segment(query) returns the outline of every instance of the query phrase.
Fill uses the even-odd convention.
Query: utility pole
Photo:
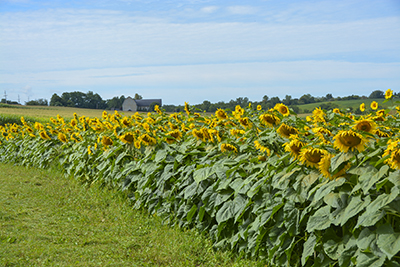
[[[7,98],[6,89],[4,92],[5,104],[7,104]]]

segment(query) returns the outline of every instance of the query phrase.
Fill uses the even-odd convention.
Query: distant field
[[[57,116],[58,113],[61,117],[68,118],[73,118],[73,113],[77,113],[78,116],[101,117],[103,110],[99,109],[87,109],[70,107],[40,106],[29,106],[7,105],[0,105],[0,114],[7,115],[13,115],[34,117],[46,119]],[[128,116],[134,114],[134,112],[121,112],[119,113]]]
[[[302,113],[305,110],[313,111],[316,107],[320,107],[322,104],[326,104],[333,103],[339,106],[339,108],[343,111],[349,107],[353,108],[353,111],[358,109],[361,104],[365,103],[367,109],[369,109],[372,102],[375,101],[379,104],[379,109],[386,108],[394,104],[390,102],[383,104],[382,104],[385,99],[357,99],[359,100],[354,100],[334,101],[330,101],[314,103],[302,105],[298,105]]]

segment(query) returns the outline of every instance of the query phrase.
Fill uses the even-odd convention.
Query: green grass
[[[210,241],[193,231],[187,231],[162,225],[160,219],[132,209],[126,197],[121,193],[113,190],[101,189],[96,186],[88,188],[73,180],[64,177],[56,171],[42,170],[4,164],[0,164],[0,266],[262,266],[261,262],[252,262],[240,259],[233,260],[231,253],[216,252],[212,249]]]
[[[390,106],[394,106],[392,101],[390,101],[384,104],[382,104],[385,99],[358,99],[356,100],[352,100],[334,101],[328,102],[330,101],[299,105],[298,106],[301,111],[308,110],[311,112],[313,110],[317,107],[319,107],[323,104],[333,103],[337,105],[338,105],[339,109],[345,112],[347,108],[352,107],[353,111],[357,110],[362,103],[365,103],[366,107],[367,110],[370,109],[370,104],[374,101],[376,101],[379,105],[378,109],[386,108]],[[394,101],[395,101],[399,99],[395,99]]]

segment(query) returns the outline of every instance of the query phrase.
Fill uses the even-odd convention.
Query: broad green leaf
[[[369,228],[364,228],[359,235],[357,241],[357,246],[362,250],[367,250],[369,249],[371,244],[377,237],[376,233],[369,230]]]
[[[167,155],[167,150],[165,149],[160,149],[162,150],[158,150],[155,157],[154,161],[157,163],[158,163],[165,159]]]
[[[389,260],[400,251],[400,232],[394,232],[392,226],[388,224],[384,224],[379,226],[376,231],[378,236],[377,244],[380,249],[388,256]]]
[[[211,176],[211,175],[215,174],[215,170],[211,167],[205,167],[194,171],[193,175],[193,179],[198,183],[199,183],[204,180],[205,180]]]
[[[310,256],[313,255],[317,239],[315,235],[312,233],[308,238],[306,242],[304,243],[303,247],[303,251],[301,259],[301,264],[304,266]]]
[[[341,217],[341,221],[340,225],[342,226],[351,218],[355,216],[360,212],[366,207],[370,204],[370,196],[367,196],[364,201],[361,199],[361,195],[357,195],[359,196],[352,197],[348,205],[345,209],[344,213]]]
[[[324,206],[317,210],[309,219],[307,223],[307,229],[305,229],[309,232],[313,232],[315,230],[323,230],[327,228],[331,225],[331,220],[329,219],[330,213],[330,207],[328,206]]]
[[[325,252],[330,258],[334,260],[338,260],[338,259],[343,252],[345,248],[343,242],[338,242],[334,240],[330,239],[323,243],[323,247]]]
[[[398,170],[396,171],[392,173],[390,173],[389,177],[388,175],[388,180],[390,181],[396,186],[400,187],[400,170]]]
[[[235,206],[234,208],[234,202],[230,200],[228,201],[226,201],[223,205],[218,211],[215,218],[216,218],[217,223],[219,224],[232,218],[234,218],[235,214],[234,213]]]
[[[351,159],[355,155],[352,153],[347,153],[341,152],[335,156],[331,159],[331,165],[330,167],[332,172],[333,172],[343,163]]]
[[[372,186],[378,182],[387,172],[389,168],[389,166],[385,165],[379,170],[380,171],[371,177],[370,175],[364,175],[360,177],[361,187],[361,188],[364,192],[364,194],[368,194],[368,192]]]
[[[305,176],[304,177],[302,180],[302,184],[304,187],[308,187],[314,184],[315,181],[317,181],[320,175],[318,172],[311,172],[311,173]]]
[[[383,265],[385,261],[385,257],[378,257],[371,253],[366,253],[360,252],[357,258],[357,262],[356,266],[359,267],[379,267]]]
[[[375,225],[386,213],[382,210],[383,211],[378,210],[371,212],[367,209],[362,215],[358,217],[357,225],[354,227],[357,228],[360,226],[364,226],[366,227]]]
[[[331,181],[325,184],[316,191],[313,199],[313,203],[314,203],[321,199],[326,195],[330,193],[331,191],[337,187],[342,185],[342,184],[347,180],[343,178],[339,178],[339,179]]]

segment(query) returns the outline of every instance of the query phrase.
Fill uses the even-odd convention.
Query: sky
[[[287,95],[298,98],[305,94],[324,96],[329,93],[334,96],[363,95],[367,96],[375,90],[400,92],[400,0],[329,0],[325,1],[295,0],[282,1],[278,0],[227,1],[217,0],[164,0],[0,0],[0,99],[7,93],[7,100],[19,101],[22,105],[29,100],[43,98],[49,100],[53,94],[77,91],[98,93],[103,99],[140,94],[143,98],[162,99],[163,104],[199,104],[206,100],[213,102],[228,102],[239,97],[248,97],[250,101],[261,101],[264,95],[283,98]]]

